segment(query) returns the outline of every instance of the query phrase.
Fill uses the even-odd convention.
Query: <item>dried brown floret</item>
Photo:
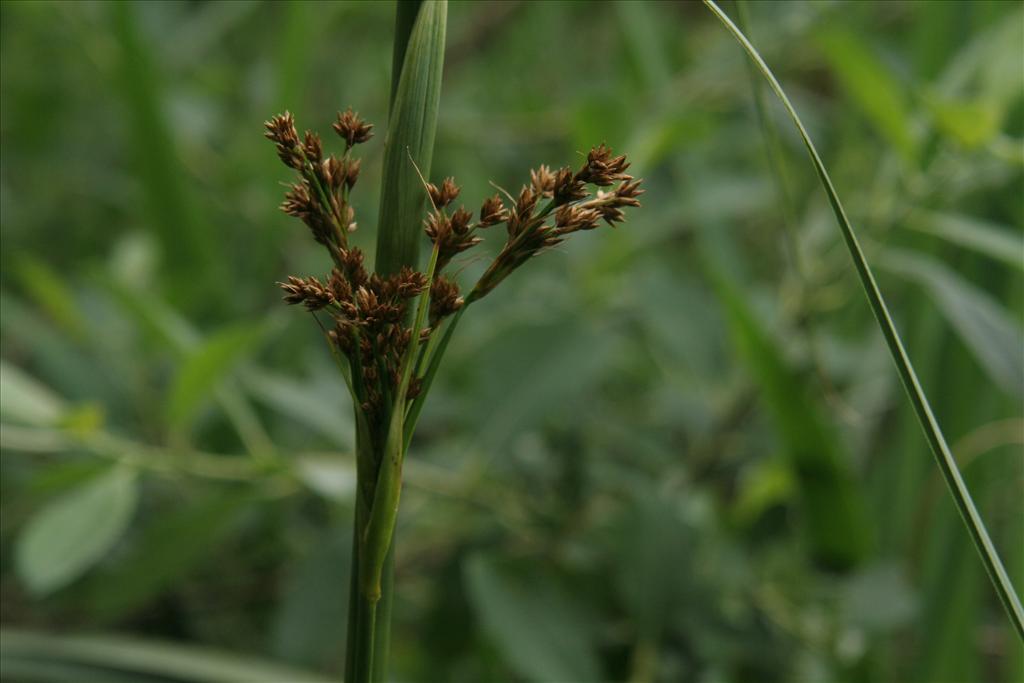
[[[347,165],[347,173],[345,181],[349,191],[355,185],[358,179],[361,168],[361,159],[350,159]]]
[[[333,303],[333,298],[331,292],[315,277],[309,277],[304,279],[289,275],[287,283],[277,283],[285,293],[284,301],[289,304],[304,304],[309,311],[317,311]]]
[[[362,251],[356,247],[352,247],[347,249],[341,248],[337,249],[338,260],[344,275],[350,284],[354,289],[362,287],[368,282],[369,276],[363,265],[364,257]]]
[[[399,273],[395,277],[397,280],[396,292],[399,297],[405,299],[409,299],[414,297],[425,291],[428,285],[427,277],[422,273],[414,270],[407,266],[403,266]]]
[[[480,227],[488,227],[505,221],[508,217],[508,212],[499,194],[495,194],[483,202],[480,211]]]
[[[556,178],[548,166],[542,165],[530,172],[531,180],[531,184],[534,190],[542,196],[549,197],[553,196]]]
[[[437,211],[430,213],[425,221],[424,231],[438,249],[438,257],[436,267],[436,272],[440,272],[456,255],[478,244],[482,240],[472,235],[469,225],[472,215],[462,208],[449,218],[443,211]]]
[[[429,326],[435,329],[439,322],[458,311],[464,305],[464,301],[459,295],[459,289],[457,284],[446,276],[442,275],[434,280],[431,287],[431,292],[429,316]]]
[[[615,181],[631,178],[624,173],[629,166],[624,154],[613,158],[611,149],[603,143],[592,149],[588,154],[587,161],[576,175],[576,179],[588,183],[600,186],[612,185]]]
[[[303,158],[299,138],[294,123],[294,119],[291,113],[287,111],[285,113],[273,117],[264,124],[266,129],[265,136],[275,143],[279,157],[285,165],[295,169],[301,169],[303,165]]]
[[[304,135],[303,150],[307,161],[312,164],[321,162],[323,157],[323,151],[321,139],[316,133],[307,130]]]
[[[367,141],[373,136],[372,131],[373,125],[361,120],[356,112],[349,108],[343,113],[339,112],[337,116],[337,120],[332,126],[336,133],[345,140],[348,148]]]
[[[461,189],[454,181],[454,178],[448,177],[442,183],[440,187],[428,182],[426,187],[432,203],[435,208],[440,209],[447,206],[456,199]]]
[[[472,219],[472,213],[468,211],[463,207],[461,207],[453,213],[450,220],[453,233],[458,236],[464,236],[470,231]]]
[[[598,209],[586,208],[573,204],[564,204],[555,213],[555,224],[560,235],[581,230],[589,230],[595,228],[602,215]]]

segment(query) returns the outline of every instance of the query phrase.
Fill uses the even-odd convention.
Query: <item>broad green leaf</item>
[[[933,259],[905,250],[889,249],[880,263],[886,268],[923,286],[993,382],[1012,395],[1024,398],[1024,332],[1007,311],[989,295]]]
[[[578,409],[588,392],[594,388],[613,362],[618,340],[606,331],[586,328],[577,330],[567,324],[534,328],[511,337],[508,342],[492,344],[485,349],[486,356],[502,358],[501,369],[495,368],[489,376],[491,400],[480,403],[486,412],[479,430],[480,441],[491,449],[499,447],[515,434],[516,430],[524,426],[537,428],[545,417],[568,413]]]
[[[827,197],[875,318],[930,447],[948,488],[996,591],[1019,638],[1024,639],[1024,608],[973,500],[919,381],[890,315],[886,304],[826,168],[800,117],[772,71],[744,34],[712,0],[704,0],[706,5],[746,52],[783,104],[804,144]],[[1011,31],[1020,31],[1021,23],[1017,21]]]
[[[178,372],[169,395],[167,405],[167,416],[173,425],[180,427],[186,424],[205,399],[209,398],[215,388],[257,344],[262,336],[263,328],[258,326],[238,326],[223,330],[209,338],[190,354]]]
[[[488,635],[510,666],[526,680],[544,682],[562,681],[567,682],[601,681],[600,667],[593,644],[592,628],[585,614],[575,607],[550,579],[539,576],[529,576],[502,566],[492,558],[477,554],[466,562],[464,574],[470,600],[483,631]]]
[[[443,67],[446,29],[447,5],[446,0],[427,0],[421,3],[405,50],[403,64],[389,120],[385,149],[375,269],[381,273],[397,272],[403,265],[417,267],[422,222],[426,205],[424,188],[419,174],[429,179],[435,136]]]
[[[0,632],[0,661],[14,661],[20,663],[61,664],[65,673],[79,666],[85,674],[80,678],[46,678],[29,680],[101,680],[116,681],[125,680],[120,674],[127,672],[135,675],[127,680],[192,681],[214,683],[326,683],[329,679],[314,673],[294,669],[258,658],[222,652],[206,648],[125,636],[57,635],[39,632],[6,629]],[[101,678],[104,672],[110,674],[107,678]]]
[[[157,519],[146,525],[138,542],[133,544],[128,554],[116,565],[94,577],[90,586],[90,612],[98,621],[111,621],[143,606],[197,566],[218,549],[218,544],[230,530],[252,498],[251,492],[218,490],[204,497],[163,512]]]
[[[0,413],[3,417],[27,424],[42,426],[52,425],[60,421],[66,410],[65,402],[51,390],[15,366],[5,361],[0,360]]]
[[[905,87],[896,80],[889,69],[876,55],[874,51],[861,36],[848,29],[836,27],[819,33],[817,43],[824,53],[829,65],[854,104],[862,110],[864,114],[886,140],[901,152],[906,159],[912,160],[916,155],[915,142],[909,124],[912,119],[905,93]]]
[[[137,484],[135,472],[122,467],[116,467],[51,503],[30,520],[18,539],[16,562],[19,575],[33,593],[45,595],[73,581],[102,558],[120,538],[130,522],[137,502]]]
[[[907,225],[912,228],[944,239],[955,245],[967,248],[1002,262],[1024,272],[1024,235],[1020,231],[990,223],[977,218],[957,214],[929,211],[916,211],[908,217]]]

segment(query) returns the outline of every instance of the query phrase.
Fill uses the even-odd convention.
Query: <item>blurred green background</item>
[[[536,164],[564,165],[601,140],[630,155],[649,192],[626,225],[581,236],[523,269],[463,320],[410,451],[400,520],[392,677],[404,681],[1005,682],[1024,680],[1024,657],[927,450],[805,152],[772,97],[759,121],[752,75],[737,44],[698,2],[453,2],[449,8],[448,43],[433,178],[455,175],[470,206],[500,186],[516,190]],[[275,280],[329,268],[303,227],[276,210],[289,175],[261,135],[263,120],[286,108],[327,139],[335,111],[351,105],[377,126],[355,195],[360,244],[372,254],[392,51],[393,3],[4,2],[0,7],[2,250],[0,256],[2,545],[0,666],[11,681],[310,680],[338,675],[342,665],[354,471],[350,404],[317,329],[303,312],[281,306]],[[1024,13],[1014,2],[757,2],[749,6],[749,33],[788,90],[830,168],[940,421],[1018,588],[1024,584],[1024,235]],[[486,263],[464,263],[464,284]]]

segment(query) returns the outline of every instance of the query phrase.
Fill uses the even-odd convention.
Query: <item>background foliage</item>
[[[515,190],[533,164],[567,164],[597,141],[629,153],[649,192],[628,224],[546,254],[464,319],[412,447],[399,528],[393,674],[399,680],[866,681],[1015,681],[1021,678],[1022,654],[927,451],[803,150],[778,107],[767,101],[767,148],[745,59],[726,32],[697,3],[453,3],[433,176],[457,175],[468,203],[491,193],[490,181]],[[326,132],[336,110],[350,104],[379,125],[386,121],[393,11],[391,3],[75,3],[0,4],[0,228],[0,409],[2,666],[12,680],[309,680],[338,673],[342,663],[353,479],[353,429],[343,385],[311,320],[280,305],[275,279],[328,267],[304,233],[275,209],[285,174],[260,129],[267,116],[289,107],[302,125]],[[1024,354],[1024,176],[1024,18],[1019,4],[998,2],[752,3],[748,30],[807,121],[867,250],[933,405],[1018,587],[1024,582]],[[383,145],[367,144],[356,237],[371,254]]]

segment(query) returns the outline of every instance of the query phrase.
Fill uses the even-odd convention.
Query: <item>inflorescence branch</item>
[[[367,273],[362,251],[348,244],[347,234],[357,229],[348,195],[359,178],[360,160],[352,157],[352,148],[372,138],[372,127],[351,110],[339,114],[333,128],[346,144],[342,157],[324,156],[321,138],[309,130],[300,139],[290,112],[276,116],[266,123],[266,137],[275,143],[280,160],[298,173],[298,181],[290,187],[280,208],[305,223],[316,241],[326,247],[335,265],[325,278],[289,276],[281,285],[286,303],[304,305],[311,313],[327,313],[333,322],[327,334],[329,341],[350,365],[352,390],[374,440],[382,446],[395,408],[392,402],[403,387],[406,444],[457,321],[468,305],[483,298],[513,272],[537,254],[564,241],[571,234],[625,221],[625,207],[639,207],[640,181],[627,174],[628,160],[603,144],[592,149],[578,171],[566,166],[554,171],[543,165],[530,172],[530,180],[507,207],[499,193],[484,200],[476,216],[464,206],[451,210],[461,190],[452,177],[438,185],[424,183],[432,208],[424,220],[424,232],[433,244],[436,255],[432,271],[426,274],[408,267],[388,277]],[[506,225],[505,243],[493,261],[464,298],[454,277],[444,272],[456,257],[482,242],[481,232],[500,224]],[[411,322],[412,302],[429,291],[425,325],[413,339],[415,324]],[[456,315],[440,340],[435,332],[452,316]]]

